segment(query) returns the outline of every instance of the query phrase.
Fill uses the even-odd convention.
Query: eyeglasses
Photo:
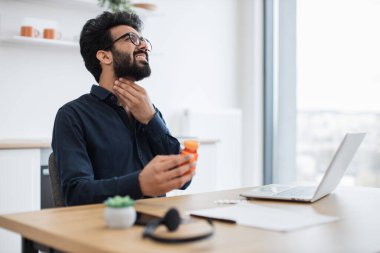
[[[118,38],[113,41],[112,42],[111,44],[104,48],[106,49],[103,50],[107,50],[110,49],[113,45],[115,43],[120,40],[124,39],[124,41],[130,40],[135,46],[140,46],[143,40],[146,43],[148,52],[149,51],[152,51],[152,46],[149,40],[145,39],[147,38],[140,37],[136,34],[132,32],[127,32]]]

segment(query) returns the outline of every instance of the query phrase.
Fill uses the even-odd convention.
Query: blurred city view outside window
[[[380,0],[298,0],[297,5],[297,36],[296,40],[297,56],[297,163],[297,181],[316,181],[320,180],[341,140],[346,132],[366,132],[367,135],[351,164],[343,180],[342,185],[352,185],[380,187],[380,31]]]

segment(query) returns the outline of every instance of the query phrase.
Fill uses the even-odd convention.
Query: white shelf
[[[17,36],[13,36],[15,37],[9,38],[1,39],[2,44],[3,43],[15,45],[16,44],[23,45],[44,46],[54,46],[58,47],[75,48],[79,48],[79,44],[78,42],[59,40],[52,40],[48,39],[36,38]]]
[[[100,14],[101,11],[107,11],[106,7],[100,7],[98,0],[6,0],[9,1],[15,1],[22,2],[30,4],[30,3],[34,4],[54,6],[58,5],[63,6],[81,7],[93,10],[97,10]],[[131,3],[134,4],[142,3],[155,4],[155,0],[143,0],[145,1],[137,0],[132,0]],[[133,10],[139,12],[148,13],[150,17],[153,13],[153,12],[148,10],[144,10],[140,8],[131,6]],[[153,11],[156,12],[153,14],[157,15],[157,11]],[[141,16],[141,13],[137,13],[140,14]]]
[[[98,1],[96,0],[15,0],[19,2],[29,3],[42,4],[46,5],[47,4],[58,4],[62,5],[69,4],[80,5],[90,7],[97,7],[101,8],[98,5]],[[7,0],[10,1],[15,1],[13,0]]]
[[[47,0],[49,1],[44,0],[45,4],[47,2],[54,4],[60,4],[65,5],[63,4],[72,5],[81,6],[89,8],[96,8],[100,10],[103,9],[98,5],[98,1],[96,0]],[[41,0],[32,0],[35,1],[40,1],[41,3]],[[27,0],[29,1],[31,0]]]

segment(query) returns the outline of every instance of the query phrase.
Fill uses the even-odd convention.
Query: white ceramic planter
[[[106,206],[105,209],[104,215],[105,221],[108,227],[118,229],[131,227],[135,222],[136,218],[136,212],[134,207],[133,206],[127,207],[115,208]]]

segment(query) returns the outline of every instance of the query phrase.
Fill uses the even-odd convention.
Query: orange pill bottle
[[[181,152],[182,155],[192,154],[193,156],[193,158],[189,161],[192,162],[196,162],[198,158],[198,155],[197,150],[199,146],[199,144],[197,141],[191,140],[188,140],[184,141],[184,148]],[[184,174],[187,174],[192,173],[196,168],[195,166],[191,168],[189,168],[191,169]]]

